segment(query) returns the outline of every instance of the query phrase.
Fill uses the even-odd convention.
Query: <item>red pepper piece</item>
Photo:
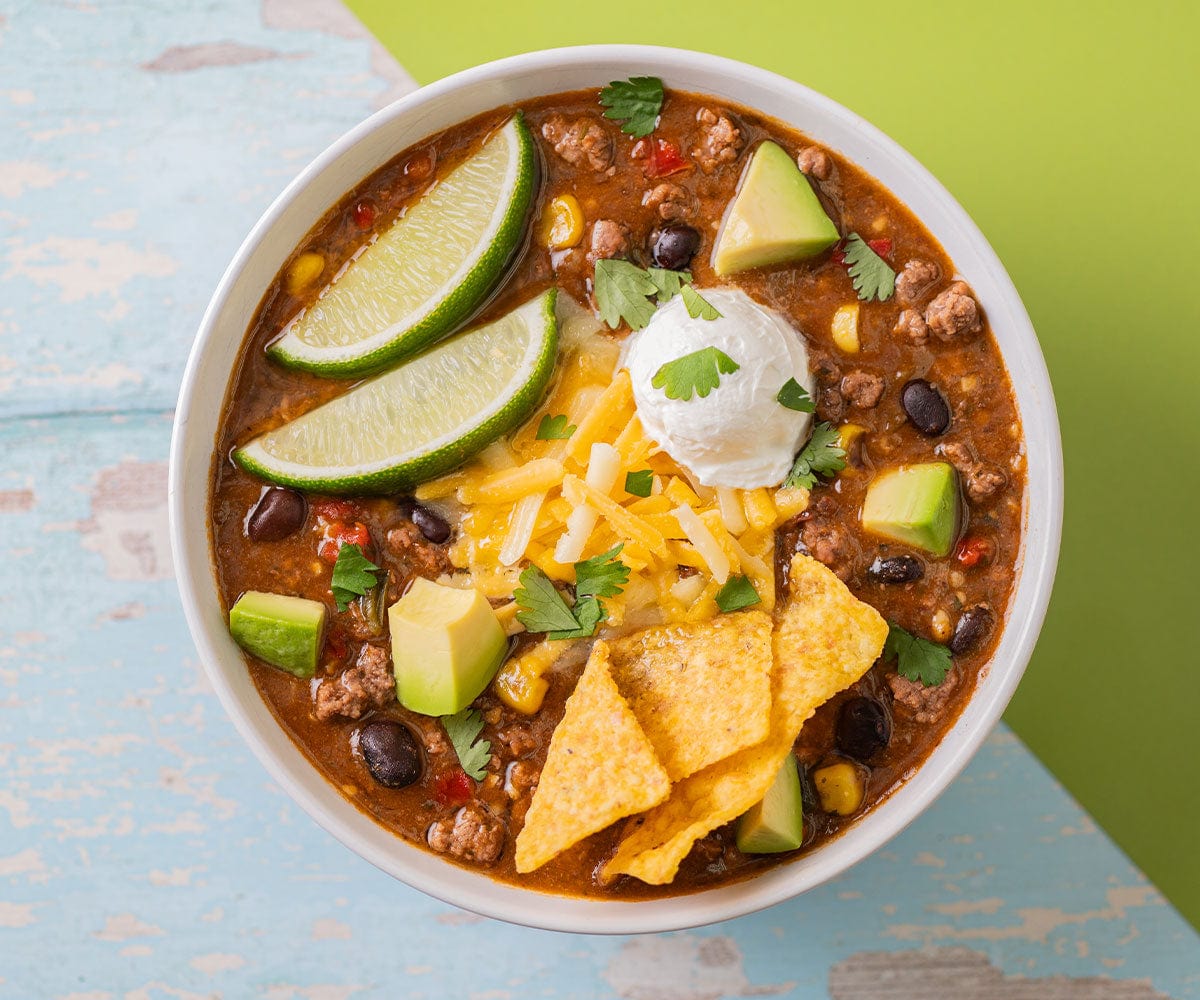
[[[357,506],[349,501],[338,499],[326,499],[313,502],[311,506],[315,514],[326,522],[350,521],[356,518],[359,512]]]
[[[985,565],[991,562],[994,552],[994,546],[991,540],[985,537],[976,535],[968,535],[960,539],[954,551],[954,559],[965,568],[971,568],[983,562]]]
[[[474,795],[474,783],[462,769],[456,769],[440,776],[435,783],[435,792],[438,802],[444,806],[460,806],[470,801]]]
[[[682,156],[679,146],[667,140],[655,138],[640,140],[631,151],[631,157],[635,159],[645,159],[644,173],[647,178],[654,179],[691,169],[692,163]]]
[[[355,544],[364,552],[370,547],[370,530],[361,522],[356,522],[352,525],[341,522],[332,522],[326,526],[322,539],[318,545],[318,556],[327,563],[335,564],[342,545]]]
[[[355,224],[360,230],[368,230],[373,226],[377,214],[375,206],[367,199],[356,204],[352,210],[352,217]]]
[[[886,258],[890,258],[893,247],[892,240],[887,238],[881,238],[867,241],[870,248],[881,257]]]
[[[328,661],[333,662],[339,662],[343,660],[347,651],[347,644],[344,636],[337,630],[331,629],[327,631],[324,650]]]
[[[846,266],[845,249],[846,241],[843,239],[834,245],[831,252],[831,260],[835,263],[844,267]]]

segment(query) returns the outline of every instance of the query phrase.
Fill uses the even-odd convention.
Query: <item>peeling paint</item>
[[[169,47],[153,60],[142,64],[141,69],[152,72],[185,72],[214,67],[228,67],[283,58],[290,59],[303,58],[305,53],[285,53],[270,49],[225,41]]]
[[[0,197],[11,198],[21,197],[26,191],[51,187],[69,175],[69,171],[54,169],[46,164],[33,161],[0,161]]]
[[[957,1000],[1171,1000],[1168,996],[1154,989],[1148,982],[1094,977],[1069,978],[1064,976],[1032,977],[1006,975],[991,962],[986,954],[962,948],[930,948],[905,953],[883,952],[865,952],[853,955],[832,967],[829,977],[830,1000],[929,1000],[935,996]]]
[[[107,242],[91,237],[71,237],[54,235],[35,243],[11,242],[5,257],[8,267],[0,277],[5,281],[26,280],[38,287],[56,287],[62,303],[73,303],[91,297],[115,294],[127,284],[137,278],[163,278],[176,274],[180,262],[156,249],[138,249],[125,242]]]
[[[160,936],[165,932],[159,927],[142,921],[130,913],[123,913],[106,917],[103,929],[94,933],[93,937],[103,941],[116,942],[122,942],[139,937]]]
[[[795,982],[752,986],[745,976],[741,951],[733,939],[725,936],[703,937],[691,934],[674,935],[638,938],[626,941],[609,962],[602,976],[622,1000],[720,1000],[724,998],[781,995],[792,989]]]

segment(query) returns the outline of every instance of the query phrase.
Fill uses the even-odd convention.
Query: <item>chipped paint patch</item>
[[[0,162],[0,197],[11,198],[21,197],[27,190],[45,189],[54,186],[57,182],[70,175],[68,170],[57,170],[46,164],[27,160]]]
[[[0,877],[24,874],[31,876],[31,880],[46,873],[46,868],[40,851],[34,848],[29,848],[5,857],[0,857]]]
[[[996,913],[1005,905],[1003,900],[999,898],[989,898],[977,900],[966,900],[945,904],[930,904],[925,908],[931,911],[950,916],[963,916],[980,913],[991,915]]]
[[[234,971],[246,965],[246,959],[239,955],[227,953],[212,953],[193,958],[188,963],[190,967],[209,976],[213,976],[225,972]]]
[[[946,925],[898,924],[887,928],[887,935],[900,940],[923,940],[927,942],[939,939],[1000,941],[1005,940],[1018,940],[1046,942],[1050,933],[1062,927],[1080,925],[1095,921],[1126,920],[1129,909],[1163,905],[1163,898],[1152,885],[1133,885],[1110,889],[1106,894],[1107,906],[1076,913],[1067,912],[1059,908],[1030,907],[1016,909],[1016,916],[1020,922],[983,927]]]
[[[986,954],[963,948],[929,948],[908,952],[860,952],[832,966],[829,977],[830,1000],[877,1000],[884,995],[890,1000],[928,1000],[932,997],[952,997],[956,1000],[1171,1000],[1143,980],[1116,980],[1105,977],[1069,978],[1065,976],[1031,977],[1006,975],[990,961]]]
[[[163,462],[140,462],[128,460],[99,471],[91,498],[91,518],[74,526],[83,536],[83,547],[100,555],[104,560],[107,576],[114,580],[154,580],[171,578],[172,568],[166,506],[167,463]]]
[[[314,921],[311,931],[311,937],[315,940],[351,940],[353,936],[352,928],[347,924],[334,919],[325,918]]]
[[[161,936],[165,932],[159,927],[142,921],[129,912],[106,917],[105,924],[102,930],[93,933],[93,937],[103,941],[120,942],[140,937]]]
[[[745,976],[741,951],[733,939],[726,936],[704,937],[690,934],[628,939],[611,959],[602,975],[622,1000],[721,1000],[727,998],[785,994],[795,986],[794,982],[766,985],[752,985]]]
[[[37,919],[34,913],[35,904],[27,903],[15,903],[0,901],[0,927],[17,928],[28,926],[36,923]]]
[[[265,1000],[349,1000],[355,994],[367,989],[367,986],[323,984],[304,987],[291,984],[270,984],[262,995]]]
[[[220,41],[169,47],[154,59],[141,65],[141,69],[152,72],[188,72],[213,67],[227,67],[284,58],[288,59],[303,58],[304,53],[286,53],[271,49],[228,41]]]
[[[12,490],[0,491],[0,514],[24,513],[33,509],[36,502],[35,493],[30,489],[22,489],[20,490]]]
[[[136,278],[167,278],[179,270],[179,261],[155,249],[140,250],[124,242],[107,242],[91,237],[51,236],[37,243],[14,242],[5,255],[8,267],[1,277],[5,280],[24,279],[39,287],[58,287],[61,303],[67,304],[98,296],[115,296],[121,288]]]

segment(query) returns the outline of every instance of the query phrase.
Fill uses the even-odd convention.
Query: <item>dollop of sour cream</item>
[[[786,477],[811,425],[812,415],[787,408],[777,401],[779,390],[792,377],[812,395],[813,381],[802,336],[784,317],[736,289],[704,289],[702,295],[722,314],[716,321],[690,317],[680,295],[658,309],[648,325],[626,341],[624,359],[630,374],[637,411],[647,436],[657,442],[674,460],[692,472],[701,484],[717,487],[753,488],[778,485]],[[720,375],[719,385],[702,398],[695,394],[689,400],[671,399],[651,382],[663,365],[709,346],[720,350],[740,366],[736,372]]]

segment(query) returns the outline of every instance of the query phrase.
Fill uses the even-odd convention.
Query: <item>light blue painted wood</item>
[[[701,1000],[767,995],[844,1000],[872,997],[1107,998],[1200,997],[1200,940],[1006,729],[1001,728],[942,800],[891,846],[827,887],[756,916],[691,933],[603,940],[530,931],[458,913],[381,875],[320,831],[271,783],[229,726],[197,665],[170,576],[165,510],[165,461],[175,387],[192,331],[221,267],[264,204],[317,148],[361,117],[396,79],[334,6],[212,0],[202,5],[8,6],[0,23],[0,408],[0,740],[0,997],[87,1000],[194,998],[515,998]],[[118,414],[79,414],[94,407],[120,408]]]

